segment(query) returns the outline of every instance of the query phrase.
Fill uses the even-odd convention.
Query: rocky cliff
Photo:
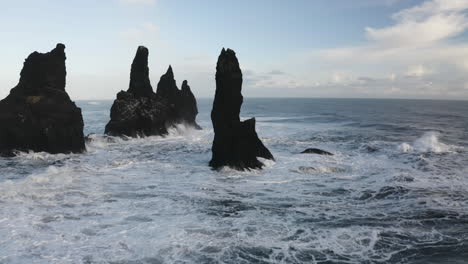
[[[43,151],[53,153],[76,153],[85,151],[85,146],[83,132],[83,121],[81,111],[70,98],[65,89],[66,82],[65,49],[64,44],[57,44],[56,48],[47,53],[34,52],[25,60],[18,85],[12,89],[7,97],[0,101],[0,154],[9,156],[14,155],[15,151]]]

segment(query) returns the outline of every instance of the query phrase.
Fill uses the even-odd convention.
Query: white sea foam
[[[199,117],[204,130],[196,130],[183,125],[170,129],[168,136],[140,138],[126,140],[95,134],[87,144],[88,152],[84,154],[54,155],[43,153],[21,153],[18,157],[0,159],[0,263],[224,263],[254,262],[263,263],[304,263],[343,262],[350,263],[397,262],[399,257],[417,253],[419,248],[433,247],[435,252],[441,242],[444,249],[462,247],[466,241],[466,223],[466,163],[443,155],[395,155],[395,142],[382,137],[381,130],[372,136],[372,146],[379,150],[371,153],[358,147],[368,139],[358,142],[366,130],[356,135],[352,129],[343,129],[342,125],[291,122],[274,117],[257,120],[257,131],[277,161],[259,159],[266,164],[263,170],[238,171],[227,168],[216,172],[209,168],[213,133],[207,106]],[[420,140],[413,141],[403,138],[398,142],[409,141],[402,149],[409,152],[444,151],[444,147],[454,148],[441,142],[443,138],[423,135]],[[298,153],[310,145],[333,151],[334,156],[306,155]],[[100,119],[85,120],[92,127],[102,129],[107,121],[108,109],[103,107]],[[403,176],[411,175],[411,181],[399,180]],[[320,142],[309,139],[320,136]],[[452,217],[443,217],[450,212]]]
[[[427,132],[413,142],[413,144],[403,143],[398,146],[399,150],[403,152],[410,152],[414,151],[419,152],[430,152],[439,153],[448,152],[455,148],[455,147],[442,143],[439,139],[440,135],[435,132]]]
[[[405,152],[409,152],[413,151],[414,147],[407,143],[403,143],[398,146],[398,147],[400,151]]]
[[[439,141],[439,134],[434,132],[429,132],[427,133],[426,133],[420,138],[415,141],[413,145],[416,150],[422,152],[433,152],[437,153],[446,152],[450,150],[449,146]]]

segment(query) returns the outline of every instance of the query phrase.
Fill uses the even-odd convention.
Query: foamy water
[[[257,132],[277,160],[266,162],[265,170],[240,172],[228,168],[213,172],[207,165],[210,159],[213,134],[209,117],[211,100],[200,100],[199,122],[204,130],[194,130],[182,125],[170,130],[170,136],[132,139],[109,138],[102,135],[108,117],[111,101],[78,102],[83,109],[87,134],[93,133],[85,154],[55,155],[44,153],[22,153],[14,158],[0,158],[0,263],[466,263],[468,259],[468,137],[467,103],[459,102],[290,99],[247,99],[241,116],[257,116]],[[323,156],[299,153],[310,146],[333,152],[335,156]]]

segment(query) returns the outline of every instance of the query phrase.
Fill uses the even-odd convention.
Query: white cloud
[[[402,95],[438,95],[442,90],[448,94],[461,96],[468,99],[468,94],[464,88],[465,83],[468,82],[468,44],[455,39],[468,30],[468,0],[432,0],[396,13],[392,17],[395,23],[389,26],[379,28],[371,27],[365,27],[364,32],[367,42],[361,45],[314,51],[307,58],[310,64],[321,65],[335,75],[336,69],[347,69],[349,76],[370,76],[369,79],[378,79],[379,88],[387,87],[388,91],[368,88],[374,91],[377,97],[381,93],[398,93]],[[349,79],[343,86],[343,91],[348,90],[353,86],[362,86],[363,79]],[[334,76],[335,84],[343,83],[340,76]],[[403,80],[410,77],[414,80]]]
[[[306,87],[306,84],[302,82],[299,77],[279,70],[272,70],[268,72],[263,73],[259,73],[246,69],[248,70],[243,70],[244,84],[249,87],[255,89],[259,89],[268,87],[274,89],[298,89]]]
[[[409,77],[422,77],[432,73],[432,71],[423,65],[419,64],[421,65],[414,65],[409,67],[406,73],[406,76]]]
[[[347,73],[341,72],[333,72],[331,78],[331,82],[337,84],[344,84],[350,81],[351,79],[351,78]]]
[[[420,45],[424,46],[432,44],[434,42],[458,35],[466,29],[468,25],[467,20],[465,15],[457,12],[446,14],[432,14],[419,21],[415,19],[406,18],[399,21],[397,25],[385,28],[377,29],[370,27],[366,27],[366,36],[371,40],[378,42],[378,45],[394,47],[403,47],[407,45]]]
[[[455,36],[465,31],[468,27],[468,20],[465,12],[468,8],[468,1],[464,0],[435,0],[425,2],[418,6],[400,11],[391,17],[397,22],[394,26],[377,29],[370,27],[366,28],[366,36],[370,39],[378,42],[382,45],[392,45],[393,47],[407,45],[430,45],[435,42]]]

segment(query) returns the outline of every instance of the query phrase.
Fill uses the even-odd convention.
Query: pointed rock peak
[[[143,46],[139,46],[137,50],[136,54],[131,66],[130,81],[128,92],[132,93],[137,96],[149,96],[154,93],[151,86],[149,78],[148,58],[149,52],[147,48]]]
[[[223,47],[223,49],[220,55],[219,54],[217,65],[217,74],[222,74],[231,72],[232,73],[241,73],[238,60],[234,51],[228,48],[226,51]]]
[[[149,52],[147,48],[143,46],[139,46],[136,53],[134,60],[134,63],[137,60],[141,60],[142,62],[146,62],[146,64],[147,64]]]
[[[61,43],[57,43],[56,46],[57,47],[53,50],[57,50],[64,51],[65,49],[65,45]]]
[[[136,57],[146,57],[146,61],[149,54],[149,50],[145,47],[143,46],[139,46],[137,50]]]
[[[65,45],[61,43],[58,43],[54,49],[50,52],[61,59],[66,59],[65,52]]]
[[[228,49],[223,48],[221,52],[221,55],[219,56],[226,56],[235,57],[236,55],[235,51],[231,50],[233,49],[227,48]]]
[[[171,65],[169,65],[169,66],[166,73],[162,75],[158,84],[156,94],[168,98],[174,96],[174,94],[178,92],[179,90],[177,87],[173,72]]]
[[[170,78],[173,79],[174,77],[173,71],[171,65],[169,65],[168,69],[165,75]]]
[[[190,91],[190,86],[188,84],[187,80],[184,80],[182,84],[181,89],[183,91]]]

